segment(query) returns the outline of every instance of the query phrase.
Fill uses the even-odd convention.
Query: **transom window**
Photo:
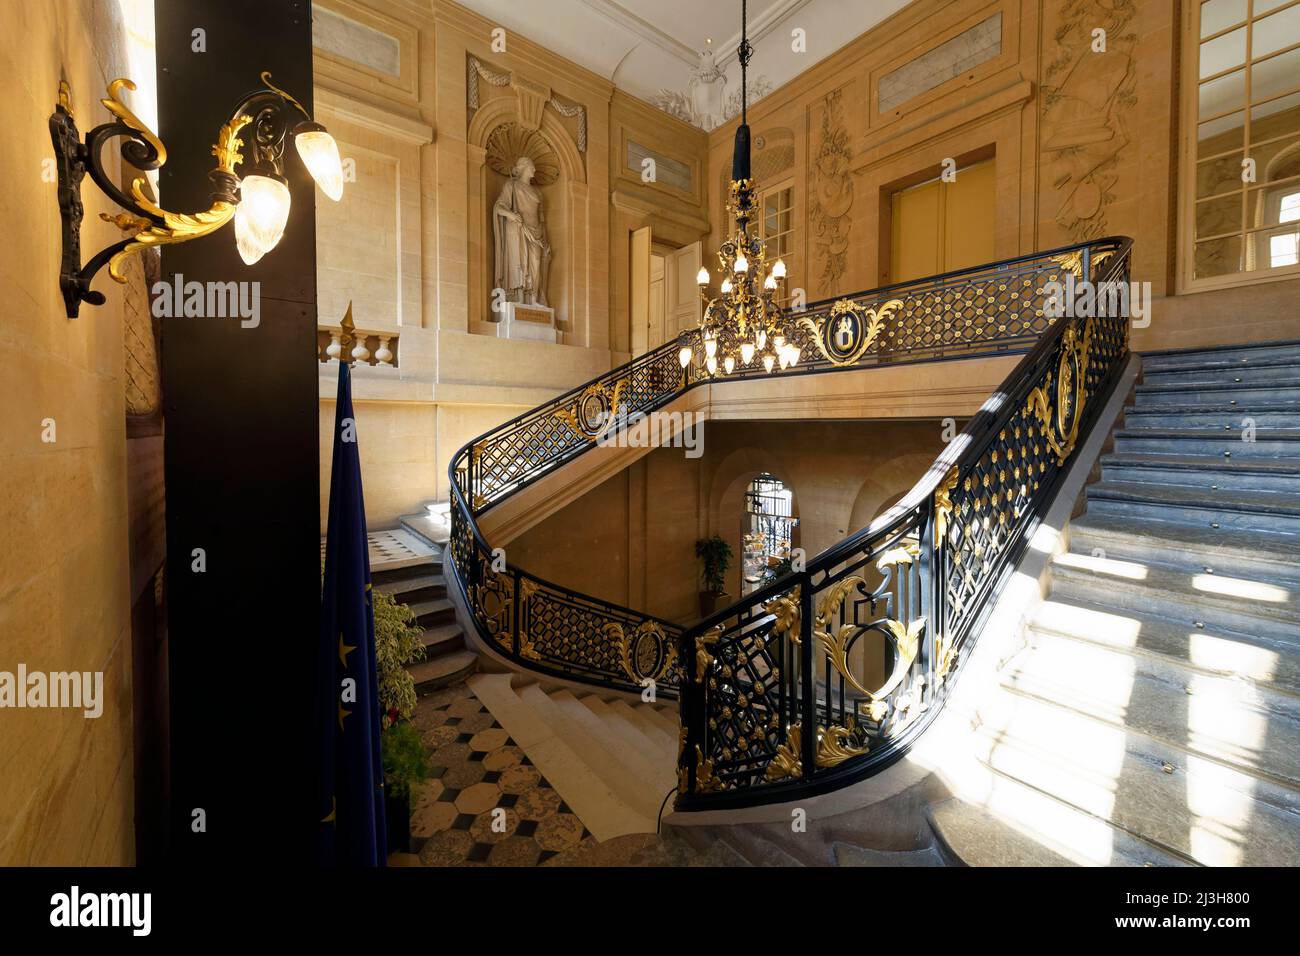
[[[1296,270],[1300,248],[1300,0],[1207,0],[1191,5],[1192,35],[1195,39],[1194,102],[1188,103],[1195,136],[1190,157],[1190,241],[1189,284],[1221,285],[1254,277],[1272,277],[1274,269]]]

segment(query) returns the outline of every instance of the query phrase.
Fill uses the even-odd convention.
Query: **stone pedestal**
[[[496,335],[503,338],[531,340],[555,343],[559,340],[555,324],[555,310],[549,307],[533,304],[506,302],[499,314],[499,321],[495,323]]]

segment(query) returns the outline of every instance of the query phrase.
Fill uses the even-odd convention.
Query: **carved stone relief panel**
[[[1063,0],[1056,16],[1044,22],[1045,65],[1041,90],[1043,179],[1053,192],[1045,196],[1044,217],[1050,216],[1068,239],[1078,242],[1109,235],[1116,230],[1107,213],[1117,194],[1123,158],[1133,139],[1129,124],[1137,103],[1136,32],[1132,26],[1137,13],[1136,0]],[[1098,30],[1104,30],[1105,52],[1094,50]]]
[[[828,93],[812,107],[812,136],[808,169],[810,278],[819,285],[809,291],[810,298],[829,296],[840,290],[841,282],[848,268],[849,237],[852,224],[851,213],[854,200],[854,186],[850,170],[852,155],[851,134],[846,121],[844,95],[846,88],[842,87]]]

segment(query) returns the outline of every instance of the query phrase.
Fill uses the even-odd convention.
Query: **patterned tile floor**
[[[461,866],[536,866],[561,854],[597,842],[549,783],[464,683],[458,683],[421,697],[412,721],[420,730],[432,767],[432,777],[412,795],[412,854],[394,854],[393,865]]]

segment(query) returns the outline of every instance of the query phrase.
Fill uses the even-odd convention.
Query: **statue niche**
[[[547,279],[552,253],[547,233],[544,196],[540,187],[555,183],[559,174],[558,158],[540,133],[510,123],[497,127],[489,137],[486,152],[488,165],[497,173],[507,177],[492,208],[494,288],[504,290],[504,302],[548,308]]]

